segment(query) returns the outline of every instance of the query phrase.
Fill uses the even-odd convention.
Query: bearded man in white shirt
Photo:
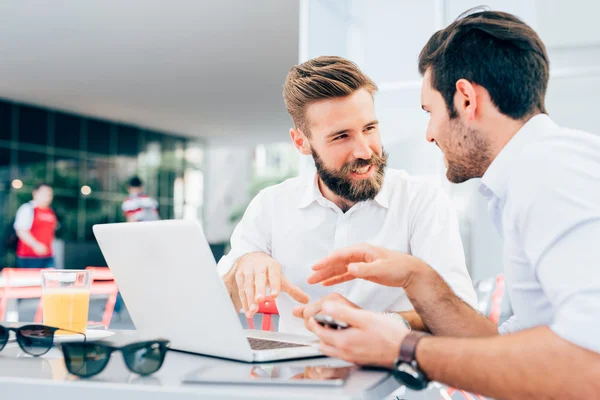
[[[336,249],[364,242],[412,254],[428,262],[447,282],[457,296],[471,306],[475,304],[476,298],[466,267],[456,214],[447,196],[436,186],[410,177],[403,171],[386,168],[387,155],[383,149],[374,104],[376,85],[353,63],[340,57],[320,57],[291,68],[284,85],[284,101],[295,126],[290,131],[291,140],[302,155],[312,155],[317,172],[311,176],[294,178],[260,192],[253,200],[232,235],[231,252],[220,260],[218,267],[237,310],[241,309],[251,318],[267,295],[275,297],[280,316],[279,331],[291,333],[308,333],[303,326],[319,311],[323,300],[332,300],[355,307],[380,312],[400,313],[416,329],[427,329],[402,289],[382,286],[375,282],[353,281],[334,288],[311,286],[307,282],[313,264]]]

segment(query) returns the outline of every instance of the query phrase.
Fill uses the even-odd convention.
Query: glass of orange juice
[[[51,271],[42,271],[42,285],[43,319],[45,325],[69,330],[77,332],[85,333],[87,325],[89,306],[91,276],[90,271],[82,270],[53,270]],[[71,332],[57,331],[56,334],[67,334]]]

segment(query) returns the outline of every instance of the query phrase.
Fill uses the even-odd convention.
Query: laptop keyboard
[[[308,345],[288,342],[283,342],[279,341],[269,340],[253,338],[247,338],[252,350],[265,350],[278,349],[298,347],[303,347]]]

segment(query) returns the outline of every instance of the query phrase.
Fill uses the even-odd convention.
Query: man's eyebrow
[[[333,132],[327,135],[326,138],[330,138],[339,135],[349,132],[349,129],[344,129],[342,130]]]
[[[349,132],[351,130],[346,128],[338,131],[333,132],[327,135],[326,138],[330,138],[339,135],[344,134]],[[373,120],[365,124],[363,128],[378,124],[380,122],[377,120]]]

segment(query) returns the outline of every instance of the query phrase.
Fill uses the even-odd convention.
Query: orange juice
[[[69,288],[43,289],[43,314],[44,324],[49,326],[67,329],[73,331],[85,333],[88,317],[90,293],[90,289]],[[69,332],[59,332],[56,334],[69,334]]]

